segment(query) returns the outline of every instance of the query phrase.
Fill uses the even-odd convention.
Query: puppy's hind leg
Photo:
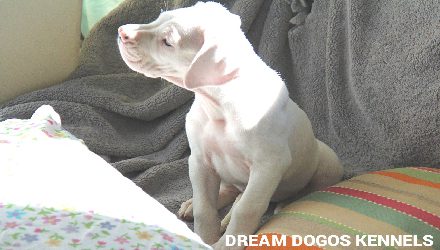
[[[235,198],[241,193],[238,189],[231,185],[226,184],[222,182],[221,181],[218,200],[217,204],[217,208],[218,210],[223,208],[234,202]],[[193,199],[191,198],[186,201],[182,203],[180,208],[177,214],[179,218],[189,221],[193,219]],[[222,220],[222,227],[224,222]]]
[[[232,211],[237,202],[239,201],[242,195],[242,193],[240,193],[236,198],[231,208],[222,220],[221,223],[220,232],[223,233],[225,232],[228,225],[231,219],[231,217]]]
[[[342,180],[343,174],[343,167],[336,154],[331,148],[321,141],[317,140],[318,144],[318,150],[319,160],[316,172],[312,178],[306,189],[307,192],[311,192],[316,191],[335,184]]]
[[[329,147],[321,141],[317,140],[318,146],[318,153],[319,157],[317,169],[311,180],[306,187],[293,196],[289,198],[278,203],[274,211],[274,215],[278,213],[286,206],[294,201],[299,199],[308,194],[312,192],[317,191],[335,184],[341,180],[343,176],[343,167],[334,151]]]

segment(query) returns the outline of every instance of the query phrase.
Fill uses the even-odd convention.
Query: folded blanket
[[[439,99],[440,73],[440,32],[438,25],[440,6],[436,1],[352,1],[326,0],[311,1],[279,0],[225,0],[220,2],[242,17],[242,26],[258,54],[286,80],[291,96],[310,117],[317,137],[335,149],[344,164],[347,176],[372,170],[411,165],[440,167]],[[192,101],[193,94],[159,79],[149,79],[128,69],[120,57],[116,44],[117,26],[128,23],[146,23],[156,18],[161,10],[191,5],[197,1],[190,0],[172,1],[127,0],[105,18],[93,29],[83,45],[80,64],[69,80],[53,87],[30,93],[3,105],[0,111],[0,121],[11,117],[28,118],[41,104],[51,104],[61,116],[65,128],[82,140],[96,153],[107,156],[114,166],[173,212],[177,210],[181,202],[192,195],[187,170],[187,158],[189,150],[184,129],[184,119]]]

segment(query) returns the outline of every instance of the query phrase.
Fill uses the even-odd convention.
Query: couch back
[[[2,0],[0,4],[0,15],[1,19],[0,34],[1,39],[0,54],[0,104],[18,95],[45,87],[64,80],[77,66],[81,41],[80,36],[81,0],[59,0],[55,1],[49,0]]]

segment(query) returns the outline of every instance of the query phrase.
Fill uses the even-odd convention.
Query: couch
[[[21,94],[46,87],[62,81],[78,66],[81,41],[80,27],[81,13],[81,0],[60,0],[55,2],[50,0],[37,0],[33,1],[21,0],[2,0],[0,4],[1,27],[0,32],[2,39],[0,49],[0,103],[5,102]]]

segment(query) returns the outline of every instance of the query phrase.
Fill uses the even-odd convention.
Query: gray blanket
[[[317,137],[334,148],[344,164],[346,177],[367,171],[411,165],[440,167],[439,93],[440,81],[440,35],[439,22],[440,4],[437,0],[415,1],[404,0],[366,1],[319,0],[314,2],[302,0],[223,0],[226,6],[242,17],[242,26],[258,54],[285,79],[292,98],[310,117]],[[156,18],[161,10],[191,5],[196,1],[177,1],[127,0],[98,24],[83,43],[80,65],[67,81],[55,86],[21,96],[3,105],[0,111],[0,121],[11,117],[27,118],[41,105],[50,103],[61,116],[64,127],[83,140],[91,150],[108,158],[112,165],[175,213],[181,202],[192,196],[187,167],[188,145],[184,128],[185,115],[192,102],[193,95],[162,80],[147,78],[128,69],[120,57],[116,44],[117,27],[123,24],[148,22]]]

